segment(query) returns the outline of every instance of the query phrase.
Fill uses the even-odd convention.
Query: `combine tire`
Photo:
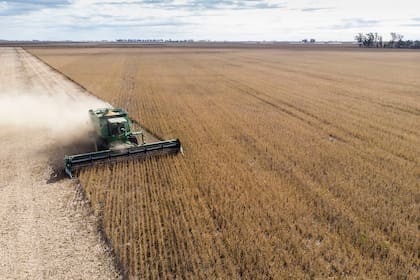
[[[128,137],[128,139],[132,144],[137,145],[138,145],[138,141],[137,138],[133,135],[132,135]]]
[[[95,142],[95,147],[96,151],[100,151],[108,149],[107,148],[103,140],[99,139],[98,138]]]

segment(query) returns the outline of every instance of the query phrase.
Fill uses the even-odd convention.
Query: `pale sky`
[[[397,1],[381,0],[246,0],[239,1],[231,0],[115,0],[28,0],[0,1],[0,39],[17,40],[94,40],[137,39],[163,39],[228,40],[232,41],[247,40],[301,40],[305,38],[314,38],[318,40],[332,40],[351,41],[358,32],[377,32],[383,35],[384,39],[388,39],[390,31],[403,34],[405,39],[420,40],[420,0],[401,0]]]

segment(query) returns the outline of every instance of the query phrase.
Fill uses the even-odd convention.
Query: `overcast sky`
[[[253,40],[300,40],[304,38],[315,38],[319,40],[338,40],[351,41],[357,32],[380,32],[387,40],[390,32],[403,33],[405,39],[420,39],[420,0],[401,0],[397,1],[383,0],[248,0],[237,1],[231,0],[65,0],[26,0],[4,1],[0,0],[0,39],[31,40],[112,40],[121,38],[164,39]]]

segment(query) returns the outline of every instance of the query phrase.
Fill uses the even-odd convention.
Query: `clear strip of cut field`
[[[108,249],[97,232],[96,221],[85,204],[81,189],[77,186],[75,181],[65,180],[47,184],[52,171],[51,163],[58,161],[62,164],[62,147],[69,144],[80,128],[74,125],[84,125],[80,121],[80,109],[87,115],[86,107],[90,104],[107,104],[90,96],[83,90],[22,49],[18,48],[0,48],[0,228],[0,278],[5,279],[114,279],[119,277]]]

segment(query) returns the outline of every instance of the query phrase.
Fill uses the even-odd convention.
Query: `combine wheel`
[[[128,138],[129,141],[133,144],[138,145],[138,140],[137,139],[134,135],[130,135]]]
[[[98,138],[97,140],[96,138],[95,145],[95,150],[98,151],[106,150],[107,148],[103,140],[102,140]]]

